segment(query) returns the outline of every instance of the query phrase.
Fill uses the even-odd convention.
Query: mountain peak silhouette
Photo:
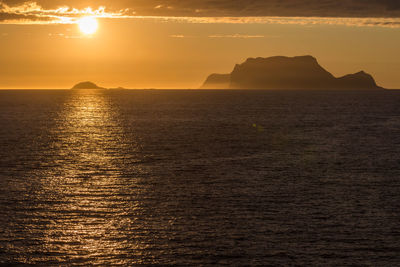
[[[320,66],[316,58],[310,55],[293,57],[277,56],[265,58],[260,57],[256,58],[248,58],[244,63],[236,65],[230,74],[211,74],[201,88],[205,88],[209,89],[213,88],[248,89],[383,89],[377,86],[372,76],[363,71],[337,78]]]

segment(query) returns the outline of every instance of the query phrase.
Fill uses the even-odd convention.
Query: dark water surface
[[[381,91],[377,92],[234,91],[0,91],[0,263],[19,263],[47,265],[89,264],[108,265],[170,264],[191,265],[346,265],[351,264],[389,266],[400,264],[400,92]]]

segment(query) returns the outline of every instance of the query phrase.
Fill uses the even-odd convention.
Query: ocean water
[[[400,264],[400,94],[396,91],[355,92],[315,91],[202,91],[196,90],[80,91],[0,91],[0,264],[73,265],[303,265],[361,265],[392,266]]]

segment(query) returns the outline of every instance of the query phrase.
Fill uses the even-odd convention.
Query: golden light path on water
[[[42,180],[41,187],[42,199],[51,198],[52,205],[43,207],[47,212],[48,224],[43,235],[44,249],[49,255],[43,255],[43,261],[48,261],[50,257],[55,262],[103,264],[117,264],[140,263],[140,258],[136,257],[144,247],[140,242],[138,236],[131,236],[132,229],[140,226],[135,220],[140,212],[140,202],[134,197],[141,193],[135,182],[138,178],[124,178],[120,167],[123,160],[121,156],[128,145],[130,150],[137,144],[124,144],[122,140],[124,133],[123,128],[118,124],[117,110],[110,104],[110,100],[103,91],[97,91],[78,90],[73,91],[60,112],[58,122],[52,132],[55,137],[54,146],[59,156],[53,167]],[[121,261],[120,253],[131,254],[132,262]],[[34,263],[41,262],[35,259]],[[142,173],[138,168],[137,173]]]

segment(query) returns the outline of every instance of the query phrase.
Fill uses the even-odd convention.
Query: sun
[[[77,23],[81,32],[84,34],[90,35],[95,33],[97,31],[98,27],[98,23],[95,17],[83,17],[77,21]]]

